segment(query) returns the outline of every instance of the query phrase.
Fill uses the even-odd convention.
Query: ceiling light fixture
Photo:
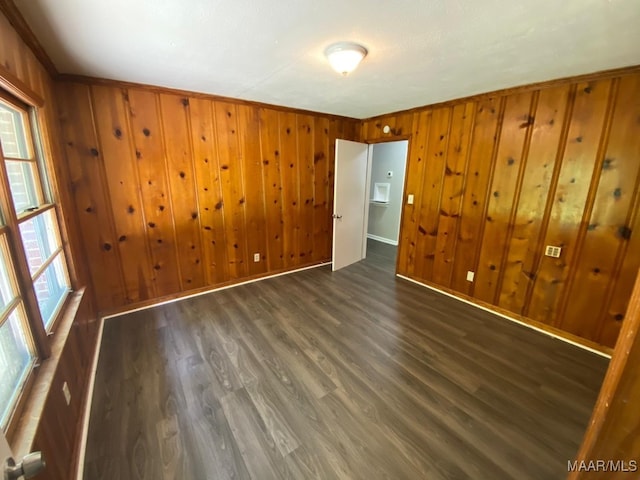
[[[367,49],[358,44],[350,42],[340,42],[330,45],[325,51],[325,55],[334,70],[345,76],[357,68],[358,65],[367,54]]]

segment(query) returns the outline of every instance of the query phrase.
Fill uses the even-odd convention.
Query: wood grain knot
[[[618,230],[618,235],[622,238],[628,241],[631,237],[632,231],[629,227],[625,226],[621,226]]]

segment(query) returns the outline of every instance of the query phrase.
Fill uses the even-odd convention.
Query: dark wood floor
[[[325,266],[106,320],[95,386],[85,464],[85,480],[275,478],[368,479],[560,479],[566,477],[567,461],[575,455],[608,363],[605,359],[411,283],[393,277],[393,247],[372,244],[367,260],[335,273]]]

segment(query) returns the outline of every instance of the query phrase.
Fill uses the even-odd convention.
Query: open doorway
[[[393,274],[395,270],[404,192],[408,146],[408,140],[369,144],[347,140],[337,139],[336,146],[334,185],[334,199],[332,257],[332,269],[336,271],[367,258],[373,261],[380,260],[377,265]]]
[[[367,257],[373,260],[395,272],[396,259],[399,240],[401,216],[404,197],[404,190],[408,148],[408,140],[371,144],[370,164],[369,198],[366,237],[367,235]]]

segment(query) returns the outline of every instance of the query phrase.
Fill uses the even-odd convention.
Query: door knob
[[[341,219],[342,217],[342,215],[334,214],[331,216],[335,219]]]
[[[23,476],[28,479],[33,477],[45,468],[46,464],[44,460],[41,452],[35,452],[27,455],[23,458],[22,462],[16,465],[14,460],[10,457],[6,462],[4,468],[4,480],[16,480]]]

